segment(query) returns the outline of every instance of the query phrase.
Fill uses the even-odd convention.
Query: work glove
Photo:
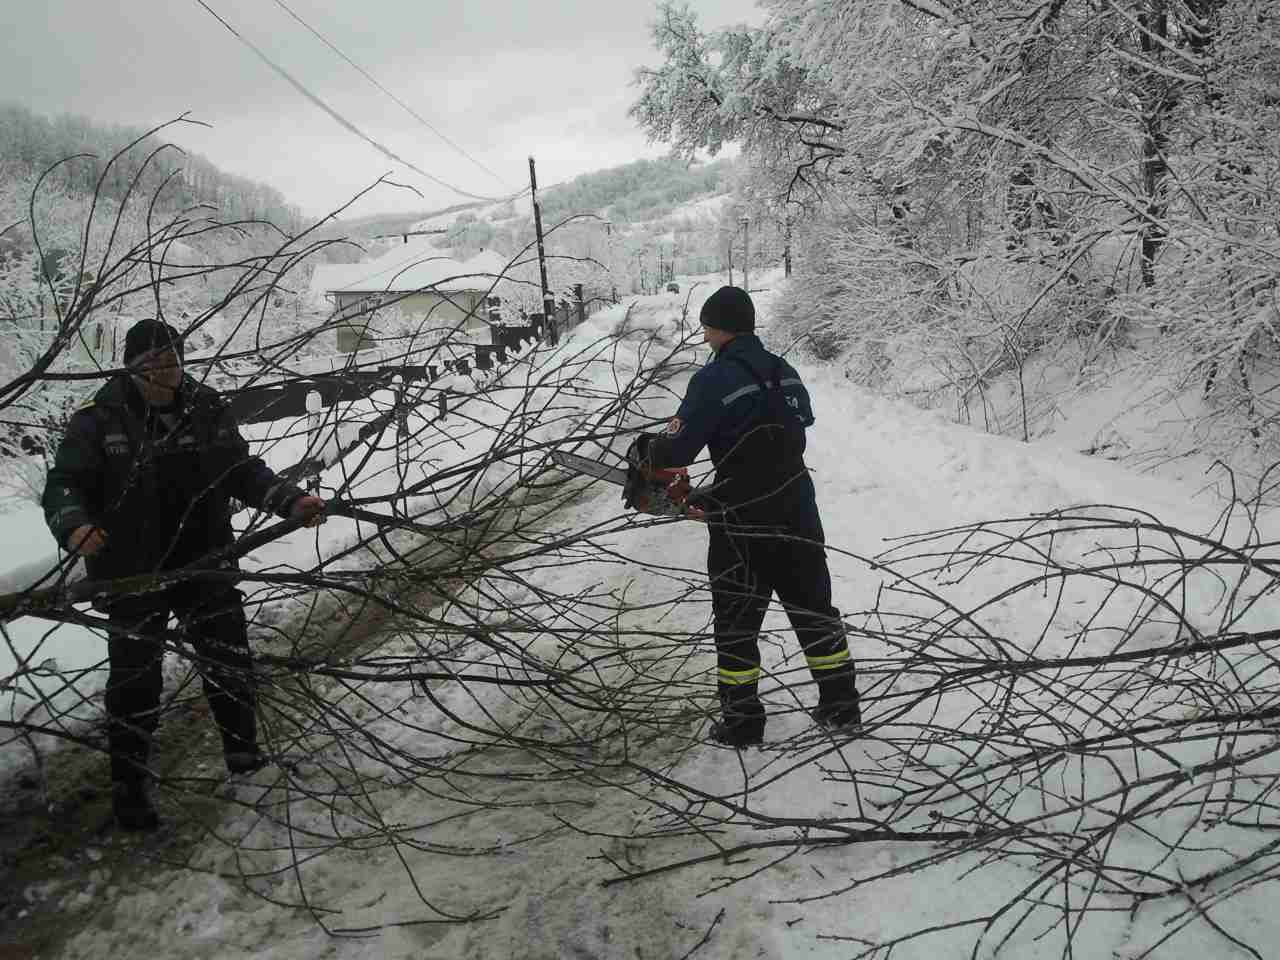
[[[676,475],[666,486],[665,495],[678,510],[680,514],[689,519],[700,521],[706,521],[706,513],[697,491],[691,485],[687,472],[683,467],[670,472]]]

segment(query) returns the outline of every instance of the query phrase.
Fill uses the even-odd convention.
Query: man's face
[[[173,347],[162,347],[145,353],[133,363],[134,375],[156,387],[167,390],[176,390],[181,381],[182,375],[181,361]]]
[[[704,342],[712,348],[713,352],[718,352],[723,345],[733,338],[734,334],[704,325],[702,327]]]

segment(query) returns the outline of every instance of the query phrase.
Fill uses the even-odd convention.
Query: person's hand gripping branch
[[[68,536],[65,545],[67,551],[72,554],[83,557],[90,557],[95,555],[105,546],[107,539],[107,533],[96,525],[86,524],[78,527]]]
[[[327,519],[325,512],[327,505],[323,499],[317,496],[308,494],[298,498],[294,501],[290,509],[290,518],[301,522],[304,527],[311,528],[317,527]]]

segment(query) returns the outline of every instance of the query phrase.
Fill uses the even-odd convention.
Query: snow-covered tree
[[[936,343],[939,324],[965,342],[976,329],[988,329],[986,353],[1034,351],[1070,332],[1096,332],[1100,316],[1157,323],[1185,381],[1200,375],[1218,388],[1228,372],[1254,418],[1266,415],[1248,382],[1246,356],[1256,359],[1274,317],[1268,262],[1277,254],[1277,180],[1280,39],[1274,5],[1256,0],[1024,0],[996,4],[978,0],[763,0],[769,17],[762,27],[705,31],[688,5],[659,3],[652,34],[663,63],[637,72],[639,96],[631,111],[648,133],[686,155],[737,142],[752,170],[749,198],[794,225],[798,274],[792,319],[847,347],[906,333]],[[1024,293],[991,301],[985,280],[998,274]]]

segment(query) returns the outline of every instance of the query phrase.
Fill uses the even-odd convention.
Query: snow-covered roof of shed
[[[321,303],[328,292],[341,288],[362,278],[369,271],[370,263],[333,264],[329,263],[320,263],[315,266],[307,291],[306,298],[309,303]]]
[[[446,251],[421,244],[402,244],[372,262],[357,265],[363,269],[359,276],[345,277],[340,285],[328,287],[328,292],[354,293],[407,292],[429,288],[452,291],[471,290],[485,291],[507,268],[508,259],[492,251],[483,251],[466,260],[457,260]]]
[[[167,265],[176,265],[187,266],[207,262],[209,258],[187,243],[176,239],[156,242],[150,249],[150,256],[153,261],[158,263],[162,260]]]

